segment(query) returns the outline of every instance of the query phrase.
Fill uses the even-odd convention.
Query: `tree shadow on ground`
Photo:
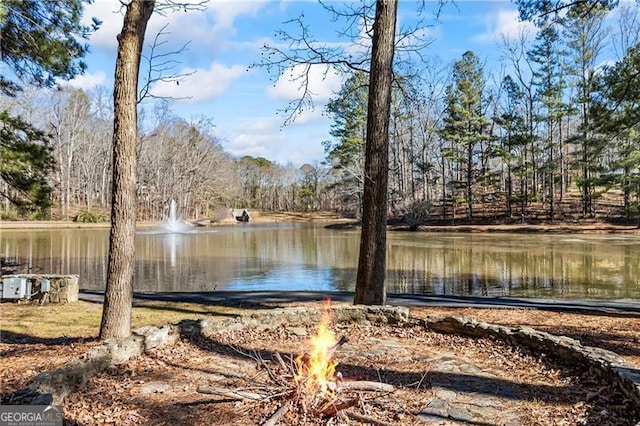
[[[0,333],[2,337],[2,343],[14,345],[27,344],[40,344],[50,346],[67,346],[79,343],[86,343],[93,342],[98,340],[97,336],[95,337],[70,337],[66,336],[54,337],[43,337],[3,330],[0,330]]]
[[[592,346],[608,350],[623,356],[633,356],[640,357],[640,342],[622,332],[617,333],[613,331],[606,333],[599,330],[590,331],[583,328],[563,326],[557,326],[535,325],[534,328],[551,333],[556,335],[560,334],[577,340],[584,346]]]
[[[190,309],[183,307],[179,307],[167,305],[163,306],[142,304],[137,303],[133,306],[137,308],[142,308],[154,311],[167,311],[179,313],[189,314],[193,314],[201,316],[208,316],[231,317],[237,317],[240,313],[233,313],[213,311],[206,311],[195,309]]]

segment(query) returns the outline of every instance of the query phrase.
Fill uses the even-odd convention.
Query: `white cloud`
[[[75,88],[80,89],[87,90],[92,88],[96,86],[104,84],[106,80],[106,75],[104,71],[99,70],[94,73],[86,73],[75,78],[65,83]]]
[[[324,107],[317,106],[313,109],[305,109],[296,119],[291,125],[294,126],[298,126],[317,121],[327,119],[327,118],[324,114]]]
[[[522,33],[531,35],[535,34],[536,28],[533,23],[526,21],[520,21],[518,11],[514,9],[501,9],[496,12],[494,11],[486,15],[486,32],[475,37],[476,40],[484,42],[496,41],[504,38],[511,40],[518,38]]]
[[[111,50],[117,48],[117,41],[116,37],[122,27],[123,19],[123,15],[121,11],[121,3],[117,0],[97,0],[92,3],[85,6],[82,22],[86,24],[90,24],[93,17],[97,18],[102,21],[99,29],[91,35],[90,42],[92,46]]]
[[[343,82],[343,78],[333,67],[326,65],[306,65],[302,64],[291,67],[282,75],[278,79],[274,85],[267,88],[267,95],[272,98],[280,100],[285,100],[289,101],[302,98],[305,88],[305,84],[308,84],[307,90],[313,97],[313,101],[326,101],[333,95],[339,91]],[[304,78],[308,68],[308,78]]]
[[[264,157],[273,160],[277,160],[274,155],[286,142],[286,137],[284,132],[273,128],[260,131],[248,128],[244,128],[240,125],[234,137],[224,144],[227,151],[236,156],[241,157],[245,155],[250,155],[254,157]]]
[[[176,10],[164,10],[161,14],[158,5],[149,22],[146,34],[147,44],[152,41],[155,36],[165,25],[169,24],[166,30],[171,33],[170,42],[174,45],[180,46],[189,41],[196,45],[200,43],[211,45],[212,40],[217,41],[213,45],[217,44],[222,45],[219,41],[235,33],[234,24],[236,19],[241,16],[256,16],[262,7],[267,4],[268,0],[236,1],[213,0],[208,3],[205,10],[190,9],[186,11]],[[83,19],[84,24],[90,23],[93,16],[103,21],[100,29],[91,36],[90,42],[92,46],[115,52],[118,43],[116,38],[122,27],[124,10],[119,0],[97,0],[85,8]]]
[[[269,0],[236,1],[220,0],[214,0],[208,3],[208,11],[212,12],[216,19],[216,26],[225,29],[231,29],[235,20],[240,16],[250,16],[255,17],[263,6],[267,5]]]
[[[323,159],[324,153],[321,142],[329,137],[327,130],[328,126],[323,126],[316,122],[312,124],[298,125],[281,128],[281,120],[277,117],[262,116],[253,118],[242,119],[227,136],[226,140],[223,144],[226,151],[238,157],[249,155],[255,157],[264,157],[281,164],[291,163],[297,165]]]
[[[154,96],[178,98],[189,98],[187,102],[199,102],[213,99],[219,96],[236,80],[246,73],[246,66],[236,65],[228,67],[226,65],[214,62],[208,69],[183,68],[179,73],[187,74],[195,72],[194,74],[186,76],[179,84],[175,82],[157,82],[153,87],[151,92]]]

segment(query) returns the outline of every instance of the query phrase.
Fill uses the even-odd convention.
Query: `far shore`
[[[468,224],[464,223],[442,224],[421,224],[412,231],[421,232],[450,232],[473,233],[560,233],[640,235],[640,228],[633,224],[614,224],[602,221],[590,220],[584,223],[560,221],[530,224],[513,223],[509,224]],[[348,219],[331,212],[282,212],[278,213],[264,212],[252,212],[251,223],[285,223],[289,222],[306,223],[321,223],[336,229],[358,229],[361,225],[353,219]],[[18,221],[0,220],[0,229],[35,229],[110,228],[110,222],[92,223],[82,223],[70,221]],[[137,228],[148,228],[161,227],[163,222],[145,221],[137,222]],[[209,226],[243,224],[231,218],[211,222]],[[401,223],[389,224],[389,231],[410,231],[409,226]],[[188,222],[198,222],[196,219]]]

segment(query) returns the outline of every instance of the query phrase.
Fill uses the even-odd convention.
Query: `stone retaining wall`
[[[240,330],[246,327],[251,327],[261,330],[269,330],[285,325],[303,325],[318,324],[323,312],[322,308],[296,307],[292,308],[281,308],[264,311],[249,315],[244,315],[224,320],[216,320],[202,319],[195,321],[185,321],[179,325],[186,334],[196,332],[208,337],[222,330]],[[350,323],[367,322],[377,324],[402,324],[409,321],[409,309],[405,307],[373,306],[344,306],[330,308],[334,323]]]
[[[79,293],[79,275],[43,274],[13,274],[2,276],[2,279],[7,278],[26,278],[31,284],[31,297],[26,299],[35,302],[42,304],[47,303],[62,303],[77,302]],[[46,293],[41,291],[42,283],[45,279],[50,281],[50,291]]]

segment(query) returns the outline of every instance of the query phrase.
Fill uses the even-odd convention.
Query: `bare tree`
[[[326,78],[331,71],[347,75],[358,71],[368,73],[371,65],[371,41],[377,5],[371,1],[346,4],[336,7],[331,2],[320,2],[332,21],[346,21],[345,28],[338,34],[340,38],[348,40],[349,44],[339,43],[325,43],[315,39],[303,15],[285,22],[284,26],[294,26],[295,32],[280,30],[275,33],[280,43],[265,44],[262,49],[262,61],[251,66],[264,68],[277,77],[288,76],[291,81],[297,83],[300,94],[299,98],[292,100],[284,110],[284,126],[293,123],[298,116],[306,110],[314,108],[312,81],[315,75],[310,72],[315,67],[320,67],[322,71],[322,78]],[[415,22],[402,26],[394,39],[395,67],[399,69],[411,63],[414,56],[421,57],[422,53],[433,40],[424,29],[428,26],[422,16],[425,2],[418,4],[418,18]],[[439,0],[436,19],[446,0]]]
[[[146,68],[142,86],[139,91],[138,98],[138,103],[142,102],[146,98],[151,98],[168,99],[164,96],[158,96],[153,93],[152,89],[158,82],[167,83],[174,83],[178,86],[187,77],[196,73],[196,70],[190,72],[180,73],[175,72],[176,67],[181,63],[177,58],[185,52],[189,46],[190,42],[184,44],[176,50],[168,51],[163,50],[168,42],[168,38],[171,33],[167,31],[168,23],[155,35],[148,52],[142,56],[146,63]],[[173,100],[188,99],[188,97],[168,97]]]
[[[51,110],[51,115],[48,127],[52,133],[56,162],[56,186],[58,190],[61,213],[63,217],[68,218],[70,214],[72,200],[77,193],[79,188],[75,184],[75,170],[77,162],[76,157],[80,150],[79,146],[86,140],[89,133],[87,127],[89,120],[89,99],[83,91],[68,88],[53,94],[53,104]]]

